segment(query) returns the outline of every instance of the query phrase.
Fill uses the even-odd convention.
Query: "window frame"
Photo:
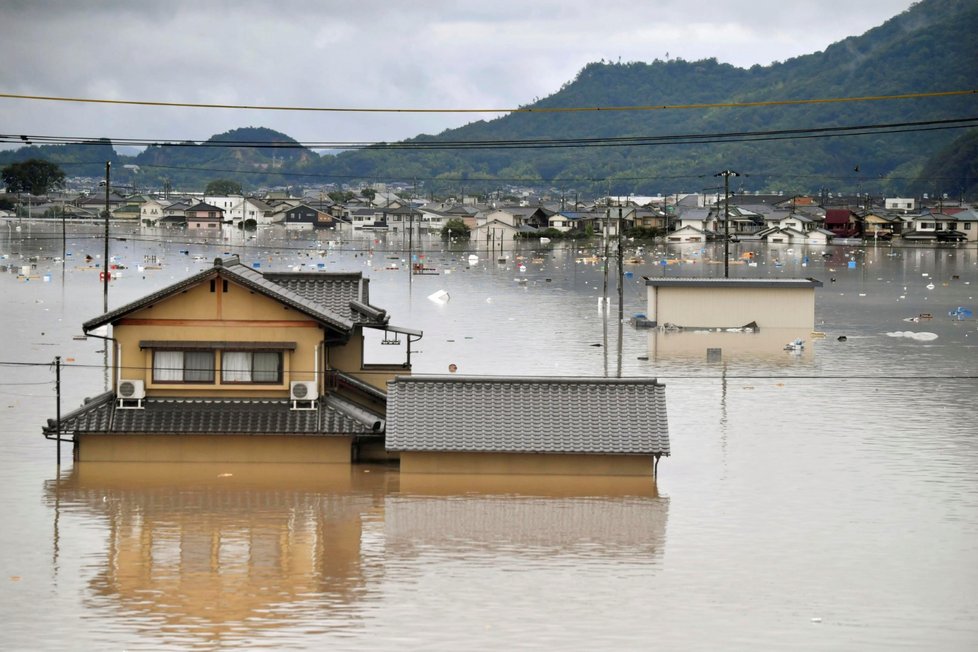
[[[279,386],[283,384],[285,373],[285,361],[284,350],[248,350],[228,348],[221,351],[220,384],[233,386],[270,385]],[[255,372],[255,356],[262,354],[269,354],[277,356],[277,367],[275,380],[228,380],[225,376],[225,357],[229,354],[247,354],[250,358],[250,362],[249,373],[253,379]]]
[[[154,349],[152,352],[152,381],[154,385],[186,385],[190,384],[199,385],[212,385],[216,384],[217,375],[215,350],[188,349]],[[182,380],[159,379],[157,375],[157,355],[160,353],[180,353],[182,357]],[[187,354],[209,355],[211,359],[210,372],[210,380],[187,380],[187,376],[188,372],[200,372],[206,370],[202,368],[198,369],[187,367]]]

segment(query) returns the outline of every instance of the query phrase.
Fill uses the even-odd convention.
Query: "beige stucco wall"
[[[690,328],[729,328],[742,326],[755,321],[760,328],[801,328],[810,331],[814,328],[815,294],[812,288],[686,287],[649,285],[647,289],[648,303],[647,317],[661,325],[668,323]]]
[[[472,453],[405,452],[400,452],[400,469],[402,473],[479,474],[577,475],[616,476],[653,476],[653,457],[647,456],[584,455],[560,454]]]
[[[201,462],[334,463],[350,464],[352,437],[344,436],[316,437],[305,436],[191,435],[92,435],[79,435],[77,446],[77,461],[86,462]]]
[[[222,279],[217,279],[215,292],[210,292],[210,282],[206,281],[180,294],[128,315],[112,329],[121,349],[121,378],[142,379],[146,383],[147,395],[154,396],[180,395],[185,396],[215,395],[242,397],[273,396],[287,397],[291,380],[314,380],[316,348],[323,340],[323,331],[317,322],[269,298],[253,292],[242,286],[228,282],[228,292],[222,292]],[[283,382],[277,385],[236,386],[221,386],[219,368],[213,384],[154,384],[152,380],[153,351],[139,349],[140,340],[187,341],[227,341],[296,342],[295,350],[283,352]]]

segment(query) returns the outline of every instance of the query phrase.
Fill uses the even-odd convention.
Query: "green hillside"
[[[158,187],[167,179],[174,187],[202,189],[213,178],[233,178],[248,190],[271,185],[316,185],[377,180],[415,182],[432,191],[491,191],[518,184],[532,184],[586,194],[648,194],[698,190],[717,185],[713,174],[726,168],[741,172],[734,189],[799,191],[863,191],[901,194],[942,181],[927,177],[942,170],[932,157],[954,157],[963,128],[879,134],[876,125],[978,117],[978,94],[949,97],[742,107],[684,108],[636,111],[518,112],[433,135],[422,135],[395,145],[321,156],[279,132],[262,128],[233,129],[202,143],[153,146],[135,157],[119,157],[104,140],[95,144],[31,147],[0,153],[0,164],[39,156],[62,164],[67,175],[101,175],[102,165],[82,162],[111,160],[115,165],[138,164],[140,187]],[[798,100],[884,96],[978,89],[978,4],[972,0],[925,0],[866,33],[837,42],[823,51],[766,66],[740,68],[716,61],[590,62],[558,92],[523,108],[534,109],[780,102]],[[783,136],[719,138],[715,135],[865,126],[869,134],[826,137]],[[526,147],[526,140],[545,140],[560,146]],[[643,139],[623,147],[607,139]],[[569,147],[573,138],[599,140]],[[659,143],[663,138],[686,144]],[[464,146],[477,141],[491,146]]]
[[[751,176],[738,178],[738,184],[750,189],[817,189],[892,191],[907,185],[919,172],[927,158],[961,134],[956,130],[911,133],[783,140],[743,143],[535,149],[350,152],[322,162],[320,169],[326,174],[380,178],[420,176],[462,178],[471,189],[479,178],[491,178],[490,188],[510,180],[538,181],[561,188],[597,192],[649,194],[714,185],[712,174],[730,167]],[[878,96],[978,88],[978,40],[966,36],[978,30],[978,4],[965,0],[922,2],[862,36],[849,38],[820,52],[764,67],[738,68],[712,60],[690,62],[678,60],[643,63],[591,63],[570,84],[532,107],[638,106],[757,102],[802,99]],[[519,113],[445,132],[429,140],[449,141],[593,138],[744,132],[881,124],[978,116],[978,97],[971,95],[959,97],[741,108],[685,109],[629,112]]]

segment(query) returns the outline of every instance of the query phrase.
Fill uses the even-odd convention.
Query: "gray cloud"
[[[821,50],[846,36],[860,34],[908,8],[912,0],[826,0],[820,3],[660,0],[655,2],[562,0],[474,2],[442,1],[412,3],[363,0],[354,3],[316,0],[244,1],[170,0],[158,3],[111,0],[94,3],[46,0],[7,0],[0,8],[0,60],[16,63],[5,67],[0,88],[5,93],[198,103],[369,108],[511,108],[553,93],[591,60],[650,61],[668,56],[692,60],[711,57],[740,66],[763,64]],[[0,99],[0,120],[5,132],[166,139],[199,139],[240,126],[269,126],[304,141],[394,140],[455,127],[483,116],[467,114],[338,114],[103,106]]]

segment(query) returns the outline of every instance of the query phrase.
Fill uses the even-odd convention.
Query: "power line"
[[[649,111],[726,108],[741,108],[858,102],[868,102],[962,96],[978,93],[978,89],[924,92],[887,95],[849,97],[815,98],[788,100],[770,100],[747,102],[698,103],[667,105],[601,106],[583,107],[552,107],[542,106],[507,108],[407,108],[325,107],[173,102],[164,101],[73,97],[0,93],[0,98],[25,100],[173,108],[220,109],[308,112],[347,113],[546,113]]]
[[[929,381],[946,381],[950,380],[971,381],[978,381],[978,375],[970,374],[927,375],[909,374],[902,375],[884,374],[865,374],[861,375],[843,374],[792,374],[788,375],[776,374],[687,374],[656,374],[656,378],[703,380],[790,380],[821,381],[858,380]],[[101,364],[67,363],[62,362],[62,370],[73,369],[93,369],[104,370],[105,366]],[[155,367],[136,365],[124,365],[117,368],[123,371],[149,372]],[[49,367],[54,365],[50,361],[42,363],[22,363],[0,362],[0,366],[7,365]],[[314,369],[291,369],[292,374],[304,374],[317,373]],[[439,372],[411,374],[415,377],[442,376]],[[390,372],[363,370],[357,373],[387,374]],[[321,375],[328,375],[332,370],[321,370],[317,371]],[[36,385],[51,384],[50,383],[18,383]],[[479,374],[479,376],[494,376],[491,374]],[[497,377],[508,377],[503,374]]]
[[[969,128],[978,125],[978,115],[954,118],[888,123],[751,131],[671,134],[648,136],[601,137],[469,140],[465,141],[433,140],[412,140],[396,142],[284,141],[212,140],[193,140],[171,141],[155,139],[121,138],[105,138],[100,141],[89,137],[12,134],[0,134],[0,142],[57,145],[160,147],[193,147],[271,149],[336,149],[377,151],[515,149],[538,149],[580,147],[633,147],[754,142],[848,136],[859,136]],[[264,174],[286,174],[288,173],[264,170]]]

